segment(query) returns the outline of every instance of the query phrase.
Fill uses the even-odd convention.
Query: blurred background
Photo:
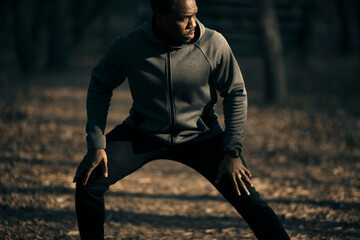
[[[360,0],[198,0],[198,19],[206,26],[222,33],[228,41],[237,59],[243,74],[248,92],[249,103],[248,120],[245,134],[244,155],[253,174],[253,181],[262,195],[276,211],[293,239],[359,239],[360,176]],[[74,186],[72,182],[76,167],[86,152],[85,133],[86,115],[85,106],[86,93],[91,70],[118,35],[136,28],[151,16],[150,0],[0,0],[0,239],[78,239],[74,205]],[[209,183],[191,169],[168,161],[158,161],[148,165],[114,186],[107,197],[108,211],[106,227],[107,239],[213,239],[255,239],[251,231]],[[106,133],[127,116],[132,102],[126,82],[115,91],[111,104]],[[218,117],[223,120],[221,104],[217,104]]]
[[[249,95],[267,101],[281,99],[283,95],[299,95],[313,98],[328,97],[342,106],[353,106],[349,111],[358,114],[358,104],[360,43],[360,2],[355,0],[333,0],[329,1],[293,0],[254,1],[248,0],[200,0],[198,18],[208,27],[218,30],[226,37],[238,59],[244,75],[248,89],[257,93]],[[115,37],[140,25],[151,16],[149,0],[125,0],[121,1],[109,0],[80,0],[76,1],[62,0],[0,0],[0,48],[1,52],[0,67],[1,84],[4,84],[4,78],[11,78],[15,74],[26,75],[52,71],[66,71],[78,69],[91,69],[111,43]]]

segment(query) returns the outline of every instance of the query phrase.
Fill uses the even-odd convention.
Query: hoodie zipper
[[[173,128],[174,130],[175,120],[174,102],[173,95],[173,91],[171,77],[171,56],[170,47],[169,50],[167,53],[167,79],[168,93],[170,109],[169,113],[170,121],[170,144],[174,146]]]

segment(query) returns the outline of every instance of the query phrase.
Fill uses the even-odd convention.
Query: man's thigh
[[[219,184],[215,184],[215,180],[217,175],[218,169],[221,162],[225,156],[223,144],[224,134],[220,134],[208,139],[190,143],[183,144],[176,147],[172,153],[174,160],[185,164],[192,168],[201,174],[211,182],[220,192],[224,194],[224,191],[229,193],[232,195],[237,196],[237,193],[229,176],[223,175]],[[245,182],[246,186],[251,193],[256,193],[255,189]],[[240,158],[244,166],[247,167],[245,160],[241,154]]]
[[[223,133],[216,136],[208,139],[181,144],[173,148],[172,154],[172,158],[176,161],[180,162],[192,168],[207,178],[210,182],[214,182],[216,175],[218,167],[224,156],[223,145]]]
[[[162,158],[167,151],[167,149],[164,144],[155,141],[123,124],[118,126],[106,135],[107,141],[106,151],[108,162],[108,176],[107,178],[103,176],[102,171],[103,166],[102,164],[97,167],[92,174],[87,185],[87,189],[104,191],[108,190],[108,187],[135,171],[151,160]]]

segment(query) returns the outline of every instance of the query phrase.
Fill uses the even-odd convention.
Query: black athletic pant
[[[76,188],[76,211],[81,239],[104,239],[104,217],[105,213],[104,198],[104,193],[108,190],[110,186],[126,176],[130,174],[152,160],[161,159],[170,159],[184,164],[194,169],[210,181],[226,199],[230,202],[246,221],[249,225],[258,239],[290,239],[275,213],[260,196],[258,192],[247,183],[246,186],[250,193],[250,196],[246,196],[244,192],[238,196],[229,178],[224,175],[219,184],[214,184],[219,164],[224,157],[223,146],[223,133],[217,136],[206,140],[170,146],[153,140],[124,125],[119,125],[106,136],[107,142],[108,170],[109,174],[108,178],[103,177],[101,166],[98,166],[91,175],[87,185],[83,186],[81,177],[78,181]],[[241,157],[244,165],[246,166],[245,160]]]

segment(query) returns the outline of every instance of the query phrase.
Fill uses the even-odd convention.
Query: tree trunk
[[[33,10],[33,14],[34,12],[32,23],[31,32],[30,32],[33,43],[37,44],[38,42],[38,38],[40,30],[41,30],[44,28],[45,18],[45,14],[46,8],[45,10],[46,5],[45,0],[36,0],[34,3]]]
[[[0,31],[3,31],[5,28],[5,23],[6,19],[5,14],[6,14],[5,7],[5,0],[0,0]]]
[[[49,45],[48,51],[47,66],[48,70],[62,70],[66,68],[68,64],[68,54],[67,33],[66,28],[65,13],[63,3],[63,1],[59,0],[52,0],[49,4],[50,11],[49,18],[49,23],[48,27],[49,39],[48,45]]]
[[[285,98],[287,92],[286,79],[286,75],[282,44],[281,39],[278,23],[275,11],[272,0],[256,0],[256,5],[257,3],[259,25],[261,36],[261,41],[263,49],[266,70],[265,83],[265,97],[267,101],[272,102],[279,101]]]
[[[100,30],[102,34],[103,42],[103,50],[106,51],[109,47],[112,41],[111,38],[111,33],[110,22],[109,17],[108,6],[104,6],[104,7],[101,14],[101,28]]]
[[[90,26],[93,21],[101,14],[104,8],[108,4],[108,0],[95,0],[91,1],[79,0],[75,0],[77,1],[72,1],[71,5],[72,9],[72,43],[75,45],[80,43],[82,39],[83,35],[85,29]]]
[[[25,13],[22,8],[23,2],[19,0],[13,0],[12,2],[14,22],[15,44],[15,49],[19,63],[21,72],[24,74],[28,74],[32,71],[35,64],[34,57],[34,53],[31,38],[29,38],[30,26],[28,19],[24,19]]]
[[[340,34],[340,47],[343,54],[348,55],[353,55],[351,54],[358,55],[359,53],[359,44],[360,40],[359,33],[359,14],[356,1],[354,0],[339,0],[340,10],[340,19],[341,23]]]
[[[302,22],[303,28],[299,35],[300,39],[300,56],[303,60],[307,61],[308,60],[310,56],[314,54],[316,40],[315,39],[315,35],[316,28],[315,30],[315,25],[316,17],[315,19],[316,11],[316,6],[312,0],[305,0],[307,1],[303,1],[303,5],[302,5],[304,17],[302,18]]]
[[[37,67],[38,57],[39,56],[38,49],[38,38],[39,32],[43,26],[45,10],[45,0],[13,0],[12,2],[14,23],[15,43],[15,49],[18,59],[20,65],[20,69],[23,74],[27,74],[31,73],[35,71]]]

